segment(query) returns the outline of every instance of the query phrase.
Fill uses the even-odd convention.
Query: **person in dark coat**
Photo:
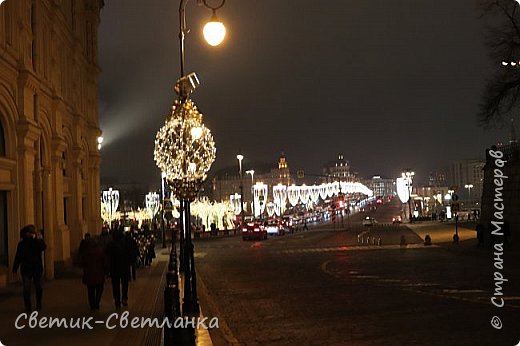
[[[139,248],[136,241],[133,236],[132,231],[125,233],[125,239],[129,247],[130,253],[130,280],[136,280],[136,272],[137,262],[139,255]]]
[[[121,303],[124,307],[128,305],[128,285],[130,276],[131,254],[131,249],[124,236],[122,229],[113,230],[112,240],[108,245],[106,251],[109,261],[109,268],[112,285],[114,301],[117,309],[121,308]]]
[[[106,249],[111,240],[111,236],[109,233],[108,228],[103,228],[98,240],[98,242],[102,247],[105,251]]]
[[[42,252],[46,249],[46,245],[40,233],[36,229],[35,225],[25,225],[20,231],[21,240],[18,244],[12,271],[15,275],[20,267],[23,283],[23,293],[25,308],[27,312],[32,312],[31,295],[31,290],[33,282],[36,292],[36,309],[41,311],[42,305],[42,297],[43,293],[42,282],[43,271]]]
[[[153,260],[156,256],[155,251],[155,243],[152,235],[146,241],[146,251],[145,266],[150,266]]]
[[[82,254],[80,258],[80,263],[83,268],[83,276],[82,281],[87,287],[88,299],[91,310],[99,310],[102,294],[104,290],[105,274],[108,267],[108,261],[103,248],[101,244],[90,237],[83,245]]]

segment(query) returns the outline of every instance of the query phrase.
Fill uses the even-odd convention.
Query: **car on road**
[[[392,223],[394,224],[398,224],[402,223],[402,221],[401,216],[396,216],[392,218]]]
[[[293,219],[289,216],[284,216],[282,220],[282,224],[284,231],[284,233],[292,233],[294,232]]]
[[[267,239],[267,233],[266,229],[262,223],[260,222],[255,221],[253,222],[249,222],[242,225],[242,236],[243,240],[262,240]]]
[[[267,232],[268,235],[278,235],[276,236],[284,235],[284,228],[282,224],[277,220],[269,220],[265,226],[265,228]]]
[[[368,216],[362,221],[363,226],[367,227],[371,227],[373,225],[377,223],[377,220]]]

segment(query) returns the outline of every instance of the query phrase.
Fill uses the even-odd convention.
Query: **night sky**
[[[236,155],[241,148],[245,168],[254,168],[254,162],[269,162],[275,165],[281,152],[285,152],[291,171],[302,169],[309,173],[319,173],[324,162],[334,160],[340,151],[361,176],[369,177],[376,174],[395,178],[406,166],[414,169],[419,180],[424,180],[429,170],[442,167],[457,159],[483,158],[485,149],[498,141],[508,141],[509,128],[486,130],[478,126],[477,113],[485,81],[500,64],[489,60],[483,37],[485,30],[477,0],[403,0],[381,1],[351,0],[320,1],[312,0],[228,0],[217,14],[227,27],[227,37],[222,45],[216,48],[205,44],[201,28],[212,12],[192,0],[187,4],[187,22],[191,31],[186,40],[186,72],[196,71],[202,84],[192,97],[204,115],[204,123],[212,131],[217,147],[217,158],[210,173],[227,166],[238,165]],[[102,150],[102,181],[111,176],[122,182],[160,183],[160,173],[153,160],[154,135],[162,125],[176,95],[173,86],[179,75],[178,0],[107,0],[102,11],[99,35],[100,74],[100,124],[105,141]]]

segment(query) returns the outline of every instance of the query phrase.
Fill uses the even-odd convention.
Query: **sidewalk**
[[[404,225],[417,234],[424,242],[425,235],[430,235],[433,244],[446,243],[452,243],[455,232],[455,222],[424,221],[420,221],[422,222],[408,223]],[[475,229],[465,228],[463,224],[459,224],[458,229],[459,241],[461,242],[474,239],[476,242],[476,233]]]
[[[42,322],[42,317],[65,318],[69,326],[71,321],[80,321],[79,328],[54,327],[45,329],[39,328],[30,328],[28,319],[21,317],[18,324],[26,327],[20,330],[15,327],[15,323],[18,317],[24,312],[21,283],[12,284],[5,288],[0,289],[0,342],[7,346],[18,345],[95,345],[162,345],[163,330],[155,327],[133,328],[120,328],[119,323],[124,312],[128,312],[128,321],[135,317],[144,318],[157,318],[162,322],[164,309],[164,292],[165,276],[169,255],[169,249],[157,249],[157,257],[149,268],[139,268],[137,272],[137,280],[129,283],[129,306],[118,311],[115,310],[110,280],[106,280],[100,310],[96,312],[91,312],[88,303],[86,286],[81,283],[81,270],[75,269],[66,277],[52,280],[44,283],[43,302],[43,308],[38,315],[38,319]],[[212,345],[208,332],[204,330],[197,330],[197,345]],[[86,320],[92,316],[90,323],[93,329],[81,329],[81,320]],[[116,318],[108,319],[115,312],[120,313]],[[106,323],[110,326],[117,326],[113,329],[107,328]]]

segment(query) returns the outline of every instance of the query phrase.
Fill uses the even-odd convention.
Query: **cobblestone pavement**
[[[368,230],[359,225],[360,216],[357,221],[353,219],[348,230],[335,230],[329,225],[317,226],[313,229],[260,242],[245,242],[238,238],[216,239],[196,242],[197,268],[202,285],[201,301],[206,310],[206,315],[219,317],[221,328],[210,332],[215,345],[433,345],[516,345],[520,338],[520,274],[517,268],[518,254],[505,252],[503,274],[509,281],[502,284],[505,304],[501,309],[489,302],[496,289],[494,278],[493,255],[489,250],[476,247],[476,239],[471,238],[456,245],[447,242],[424,247],[421,237],[405,226],[373,229],[369,231],[388,236],[382,246],[358,244],[358,234]],[[490,322],[493,316],[499,316],[504,326],[500,331],[493,328]],[[407,247],[398,245],[402,234],[409,240]]]

